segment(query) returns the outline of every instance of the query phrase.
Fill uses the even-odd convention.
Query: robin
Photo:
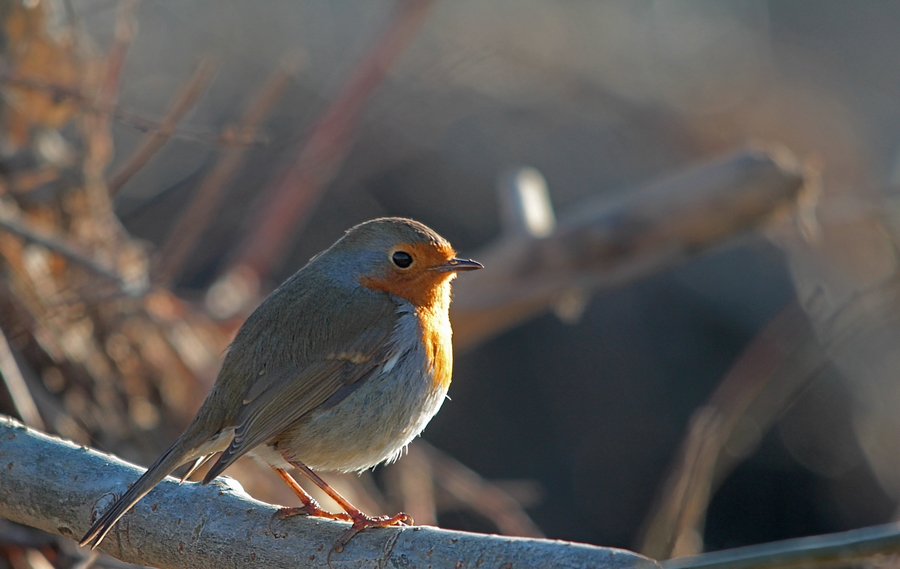
[[[301,513],[352,522],[333,548],[338,551],[360,530],[413,523],[406,513],[375,518],[362,513],[313,471],[355,472],[396,460],[441,407],[451,381],[452,363],[451,328],[449,320],[450,285],[456,273],[484,268],[475,261],[458,258],[448,242],[425,225],[406,218],[380,218],[355,226],[327,250],[319,254],[265,299],[242,325],[228,351],[215,384],[185,432],[91,527],[79,544],[97,547],[117,521],[136,503],[177,467],[195,460],[185,478],[216,453],[222,453],[201,482],[206,485],[240,457],[248,453],[270,465],[301,499],[302,508],[282,508],[276,515],[282,518]],[[287,472],[293,466],[338,503],[346,513],[326,513]]]

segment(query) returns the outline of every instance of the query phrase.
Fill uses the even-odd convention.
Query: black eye
[[[404,251],[397,251],[392,254],[391,258],[394,264],[400,268],[404,269],[409,267],[413,263],[413,259],[411,255]]]

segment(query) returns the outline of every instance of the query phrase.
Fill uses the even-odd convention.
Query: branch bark
[[[785,151],[775,152],[752,149],[701,166],[612,200],[603,196],[582,205],[572,214],[560,218],[552,234],[538,238],[524,233],[503,236],[485,250],[472,255],[490,269],[476,272],[454,283],[454,302],[451,308],[455,347],[461,351],[565,301],[568,296],[585,295],[619,286],[678,265],[764,225],[776,213],[793,211],[805,181],[799,163]]]
[[[346,528],[346,524],[313,518],[295,517],[269,525],[277,507],[251,499],[234,481],[220,480],[205,487],[168,478],[136,505],[117,525],[100,547],[110,554],[127,562],[159,567],[196,569],[262,567],[314,567],[351,568],[401,566],[406,567],[474,567],[658,569],[656,562],[629,551],[559,541],[504,537],[451,531],[430,527],[391,528],[367,531],[355,537],[342,553],[329,554],[332,543]],[[76,540],[87,529],[92,515],[111,504],[114,492],[121,493],[143,470],[114,457],[35,431],[5,417],[0,424],[0,516]]]

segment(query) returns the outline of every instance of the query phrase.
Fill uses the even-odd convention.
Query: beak
[[[453,258],[444,264],[432,267],[431,270],[439,272],[459,272],[476,270],[484,268],[482,264],[470,259]]]

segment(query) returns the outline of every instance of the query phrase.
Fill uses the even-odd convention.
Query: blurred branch
[[[278,522],[277,536],[269,530],[276,507],[251,499],[237,487],[222,480],[205,487],[192,483],[180,484],[170,478],[162,483],[120,521],[100,547],[116,557],[134,563],[166,567],[203,568],[221,567],[226,559],[228,567],[334,567],[365,567],[398,564],[413,566],[456,567],[468,566],[534,568],[556,567],[587,568],[607,567],[616,569],[657,567],[654,561],[626,551],[558,541],[493,536],[444,530],[428,527],[388,528],[364,532],[355,537],[342,554],[329,553],[330,546],[347,526],[338,522],[300,517]],[[111,503],[110,487],[120,491],[143,470],[111,456],[44,435],[9,419],[0,423],[0,447],[4,463],[0,473],[0,516],[70,538],[78,538],[87,528],[93,514]]]
[[[790,569],[808,567],[854,566],[878,556],[900,552],[900,525],[894,523],[831,534],[786,540],[777,542],[719,551],[702,555],[672,559],[661,564],[664,569]]]
[[[245,267],[250,268],[263,281],[279,262],[290,243],[290,236],[295,233],[350,150],[365,107],[378,87],[382,84],[389,70],[413,39],[424,20],[434,0],[401,0],[391,16],[386,28],[334,98],[321,113],[303,144],[298,157],[276,180],[275,184],[264,192],[261,207],[250,224],[251,232],[239,247],[237,257],[228,272]]]
[[[115,251],[117,243],[122,239],[124,231],[114,213],[105,178],[105,171],[112,159],[114,152],[109,115],[116,103],[120,85],[121,74],[126,55],[135,37],[137,26],[135,19],[137,0],[125,0],[116,6],[116,19],[113,43],[106,56],[102,75],[95,99],[95,105],[103,112],[95,114],[85,114],[81,116],[80,124],[84,145],[84,157],[81,167],[84,181],[83,190],[86,197],[85,219],[91,222],[83,226],[85,233],[81,236],[87,243],[105,253]]]
[[[119,274],[112,268],[98,262],[63,242],[48,236],[43,235],[23,221],[10,219],[5,214],[0,214],[0,229],[20,237],[30,242],[38,244],[86,268],[97,275],[116,282],[123,292],[131,296],[139,296],[146,292],[147,284],[143,280],[133,281]]]
[[[422,452],[429,460],[435,482],[452,496],[472,509],[494,522],[502,534],[532,537],[545,537],[540,529],[523,510],[519,502],[502,489],[489,482],[466,466],[423,440],[416,442],[415,452]]]
[[[502,229],[506,235],[529,235],[533,237],[546,237],[554,232],[556,221],[551,199],[545,178],[538,170],[530,167],[521,167],[508,170],[501,177],[498,189]]]
[[[491,521],[502,535],[530,537],[544,537],[543,533],[524,510],[522,504],[508,492],[487,480],[461,463],[422,439],[417,439],[409,447],[405,458],[387,470],[388,493],[401,498],[401,509],[413,516],[418,523],[437,524],[436,486],[451,498],[452,508],[462,507],[477,513]]]
[[[22,373],[17,363],[12,350],[2,329],[0,329],[0,374],[15,408],[19,415],[26,424],[35,428],[43,429],[44,425],[34,400],[31,395]]]
[[[128,180],[136,173],[161,149],[176,130],[177,125],[184,116],[192,109],[199,98],[206,90],[215,73],[216,65],[210,60],[202,60],[190,80],[172,103],[166,116],[155,131],[149,136],[145,142],[107,182],[108,190],[114,196]]]
[[[41,91],[51,94],[55,99],[70,99],[77,102],[80,109],[84,112],[105,115],[140,132],[151,133],[158,133],[167,132],[166,119],[162,122],[149,119],[116,106],[103,110],[91,99],[76,89],[51,83],[38,78],[19,76],[15,76],[5,69],[0,61],[0,84]],[[229,146],[234,145],[252,145],[264,142],[264,138],[239,138],[230,133],[226,134],[217,134],[198,132],[193,132],[179,128],[175,128],[167,135],[171,138],[186,139],[204,143]]]
[[[244,146],[231,146],[225,150],[214,167],[204,179],[188,208],[182,215],[161,249],[162,264],[154,277],[157,282],[166,283],[175,277],[181,269],[218,208],[230,181],[241,164],[248,148]],[[250,139],[254,137],[263,121],[282,94],[290,77],[296,73],[298,65],[297,57],[290,55],[283,58],[279,67],[258,90],[237,126],[233,130],[237,139]]]
[[[135,18],[138,0],[124,0],[117,7],[113,44],[106,58],[105,75],[100,86],[99,92],[96,98],[96,104],[105,116],[109,116],[111,110],[115,105],[118,96],[121,74],[126,55],[133,42],[137,29],[137,24]]]
[[[476,272],[455,284],[453,312],[455,346],[464,350],[559,303],[570,295],[612,288],[679,264],[762,225],[776,213],[793,209],[805,181],[794,159],[783,150],[778,156],[762,150],[749,150],[661,181],[614,201],[602,198],[577,208],[577,212],[560,218],[553,233],[543,238],[519,234],[504,236],[476,256],[489,270]]]
[[[830,360],[816,339],[804,311],[795,301],[784,309],[760,332],[721,382],[707,404],[695,413],[676,460],[663,487],[663,492],[647,522],[640,551],[656,560],[698,553],[702,548],[703,525],[709,501],[715,490],[736,465],[753,451],[763,435],[796,397]]]

